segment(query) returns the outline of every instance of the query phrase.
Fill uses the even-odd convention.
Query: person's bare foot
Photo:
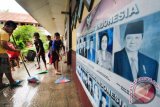
[[[12,66],[11,71],[15,71],[15,68],[13,67]]]
[[[17,68],[20,68],[20,66],[17,66]]]
[[[67,63],[67,61],[64,61],[64,63]]]
[[[60,72],[56,70],[55,71],[56,76],[57,75],[61,75],[61,72]]]
[[[40,69],[40,67],[37,67],[37,69]]]
[[[56,72],[56,75],[61,75],[61,73],[60,72]]]
[[[58,70],[54,69],[55,74],[58,72],[56,71]]]
[[[47,64],[50,64],[50,62],[47,62]]]
[[[49,69],[45,68],[46,71]]]
[[[61,70],[58,70],[58,73],[61,73]]]

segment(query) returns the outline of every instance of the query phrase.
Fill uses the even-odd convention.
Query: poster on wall
[[[85,91],[93,106],[98,107],[141,107],[145,105],[147,107],[152,107],[150,106],[158,107],[160,102],[160,70],[159,66],[160,62],[160,29],[159,31],[160,23],[160,13],[159,0],[101,0],[82,22],[79,27],[77,31],[76,63],[76,72],[79,79]]]

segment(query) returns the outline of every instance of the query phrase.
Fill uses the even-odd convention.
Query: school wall
[[[73,71],[74,79],[78,93],[80,100],[82,104],[82,107],[92,107],[92,105],[85,92],[76,74],[76,35],[79,24],[80,24],[79,21],[77,21],[75,30],[73,27],[72,34],[72,56],[71,60],[72,58],[72,62],[71,66]],[[84,20],[84,19],[88,14],[89,13],[86,7],[85,8],[85,4],[84,6],[82,16],[82,20]],[[94,2],[92,8],[93,8],[101,1],[99,0],[94,0]]]

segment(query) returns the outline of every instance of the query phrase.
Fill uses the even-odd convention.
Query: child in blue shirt
[[[61,60],[61,57],[59,53],[60,49],[61,48],[63,44],[61,40],[60,39],[60,34],[57,32],[56,34],[55,32],[54,39],[52,42],[52,62],[54,65],[55,70],[55,74],[60,75],[62,74],[58,71],[58,63],[60,58]]]

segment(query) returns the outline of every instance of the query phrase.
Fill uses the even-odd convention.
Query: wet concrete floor
[[[62,75],[56,75],[55,75],[53,67],[53,65],[46,65],[48,66],[48,70],[49,72],[45,74],[37,74],[37,72],[42,71],[44,70],[43,63],[41,63],[41,69],[39,70],[36,69],[36,62],[27,62],[26,64],[29,71],[32,76],[35,76],[39,78],[40,82],[39,84],[28,83],[27,78],[29,77],[28,76],[24,68],[23,64],[19,65],[21,66],[20,68],[16,68],[16,71],[12,71],[13,76],[14,78],[19,80],[23,80],[23,82],[21,84],[22,86],[15,88],[11,89],[13,88],[8,87],[0,90],[0,107],[81,107],[81,103],[80,103],[76,88],[75,89],[75,84],[73,80],[73,72],[71,72],[70,67],[65,63],[64,63],[61,61],[59,65],[60,71],[62,67]],[[63,75],[64,76],[68,77],[71,81],[67,83],[59,84],[54,83],[55,81],[56,80],[62,76]],[[4,75],[3,80],[4,82],[8,82],[8,81]]]

